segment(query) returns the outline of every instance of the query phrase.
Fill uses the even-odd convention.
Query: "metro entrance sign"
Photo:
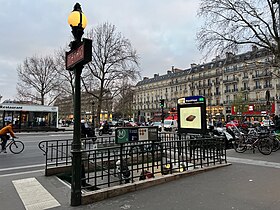
[[[92,59],[92,40],[83,38],[83,40],[80,45],[81,46],[76,47],[75,49],[68,52],[66,52],[66,69],[69,70],[73,70],[75,66],[79,64],[82,65],[83,65],[91,61]]]
[[[115,132],[115,142],[118,144],[126,143],[131,142],[135,142],[145,140],[157,141],[158,139],[158,127],[140,127],[134,128],[128,127],[130,128],[117,128]]]
[[[177,107],[178,113],[178,129],[179,133],[195,133],[202,134],[206,133],[207,129],[206,122],[206,102],[204,97],[202,96],[190,96],[188,97],[183,97],[178,99]]]

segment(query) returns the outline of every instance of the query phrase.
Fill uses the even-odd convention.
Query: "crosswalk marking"
[[[35,177],[31,178],[16,180],[12,181],[26,209],[27,210],[39,210],[52,208],[60,206],[59,202],[37,181]]]
[[[227,157],[227,161],[229,162],[233,162],[246,164],[253,165],[268,167],[276,168],[280,168],[280,163],[275,162],[271,162],[259,160],[248,159],[232,157]]]

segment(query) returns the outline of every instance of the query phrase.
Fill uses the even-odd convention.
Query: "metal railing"
[[[159,141],[144,141],[134,142],[118,145],[113,142],[114,137],[100,137],[95,143],[90,139],[83,139],[82,162],[82,189],[87,190],[94,190],[122,184],[129,182],[133,182],[147,178],[185,171],[212,166],[218,164],[226,163],[226,153],[224,140],[213,138],[204,138],[196,136],[183,135],[179,136],[173,133],[163,133],[159,135]],[[43,150],[46,157],[46,163],[45,170],[55,167],[66,166],[71,166],[71,144],[72,140],[53,140],[51,141],[43,141],[39,143],[39,147]]]

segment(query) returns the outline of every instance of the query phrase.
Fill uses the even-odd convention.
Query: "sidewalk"
[[[1,209],[10,210],[18,210],[25,209],[23,202],[18,193],[15,187],[19,183],[26,183],[26,178],[35,178],[46,191],[53,197],[54,201],[47,195],[41,195],[50,202],[46,202],[37,204],[43,205],[49,203],[60,205],[55,207],[46,206],[46,209],[87,209],[104,210],[127,209],[138,209],[153,210],[157,209],[166,210],[179,210],[183,209],[198,210],[226,210],[239,209],[270,210],[279,209],[280,203],[280,199],[279,195],[280,187],[279,177],[280,171],[280,151],[273,153],[269,156],[265,156],[256,151],[255,155],[250,150],[240,155],[233,150],[228,150],[228,160],[232,165],[181,179],[146,189],[123,195],[85,206],[71,207],[70,202],[71,191],[69,187],[55,177],[45,177],[42,171],[25,174],[4,175],[0,176],[0,195]],[[30,200],[26,203],[36,201],[36,194],[39,194],[40,187],[36,185],[36,189],[29,193]],[[42,206],[38,208],[34,205],[32,209],[42,209]],[[27,179],[30,181],[35,179]],[[25,196],[21,195],[22,199]]]

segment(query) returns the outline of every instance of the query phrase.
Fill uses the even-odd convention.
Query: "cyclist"
[[[9,136],[7,134],[9,133],[13,138],[17,138],[14,133],[12,128],[12,124],[10,121],[7,125],[0,130],[0,137],[2,141],[2,148],[1,152],[7,153],[6,150],[6,145],[7,141],[9,138]]]

